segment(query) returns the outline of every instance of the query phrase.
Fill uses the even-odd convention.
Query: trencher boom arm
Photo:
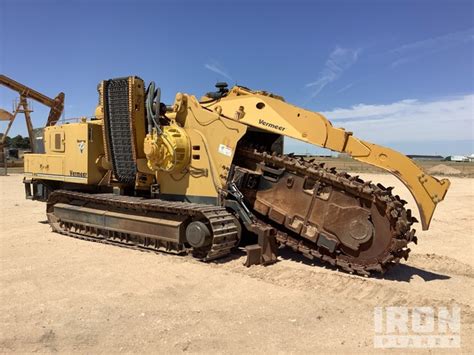
[[[356,160],[384,169],[394,175],[403,182],[414,198],[418,207],[423,231],[428,229],[437,204],[443,200],[450,185],[449,179],[438,179],[426,173],[410,159],[397,151],[358,139],[344,129],[333,127],[330,121],[320,114],[284,102],[282,98],[265,92],[251,91],[245,88],[236,86],[232,88],[227,96],[207,107],[219,111],[221,115],[248,125],[289,137],[337,152],[346,153]]]

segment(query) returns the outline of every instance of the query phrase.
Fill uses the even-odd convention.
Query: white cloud
[[[391,67],[395,67],[400,65],[417,59],[424,56],[445,50],[461,44],[470,42],[474,40],[474,28],[472,28],[467,30],[450,33],[445,35],[431,38],[403,45],[390,51],[389,53],[397,54],[401,56],[400,58],[391,63]]]
[[[434,101],[422,101],[411,99],[404,100],[384,105],[357,104],[349,108],[337,108],[330,111],[322,112],[334,125],[343,127],[347,130],[353,132],[356,137],[362,138],[376,143],[389,142],[446,140],[474,140],[473,126],[474,120],[474,94],[447,98]]]
[[[344,48],[337,46],[330,54],[327,60],[326,60],[324,69],[322,70],[318,79],[307,84],[306,87],[314,88],[311,97],[314,97],[320,93],[328,84],[338,79],[342,74],[346,70],[352,66],[356,62],[361,51],[361,49],[354,49]]]
[[[232,78],[227,72],[217,61],[213,60],[211,60],[210,63],[206,63],[204,66],[205,68],[230,80],[232,80]]]

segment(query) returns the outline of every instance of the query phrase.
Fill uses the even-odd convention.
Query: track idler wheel
[[[210,245],[212,241],[212,237],[211,232],[204,222],[198,221],[194,221],[189,224],[186,229],[185,233],[187,242],[194,248],[201,248]]]

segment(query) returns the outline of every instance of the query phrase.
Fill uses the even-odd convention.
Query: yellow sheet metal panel
[[[212,167],[211,162],[205,148],[205,142],[201,136],[196,132],[190,129],[186,131],[192,146],[190,166],[185,171],[169,173],[162,171],[157,171],[157,179],[160,185],[160,192],[169,195],[185,195],[206,197],[213,198],[217,198],[218,193],[212,179],[211,171]]]
[[[29,154],[25,155],[25,175],[40,179],[69,182],[85,184],[95,184],[99,182],[106,171],[100,169],[96,162],[100,155],[104,154],[101,129],[101,125],[88,122],[82,122],[44,128],[45,129],[44,137],[45,141],[45,154]]]
[[[327,129],[325,120],[317,119],[313,119],[314,113],[267,96],[245,94],[237,96],[231,95],[209,106],[216,110],[220,110],[225,117],[235,119],[242,123],[274,133],[279,134],[322,146],[326,143],[327,137]]]
[[[160,185],[161,194],[184,195],[217,198],[220,190],[224,185],[227,179],[238,142],[247,130],[247,126],[221,116],[217,113],[203,108],[194,96],[182,95],[179,100],[185,109],[179,110],[176,117],[176,121],[181,122],[189,139],[191,147],[191,156],[189,166],[181,172],[168,173],[161,171],[157,171],[157,179]]]
[[[129,109],[131,113],[131,118],[132,130],[134,131],[134,135],[136,154],[136,158],[145,158],[145,154],[143,150],[143,142],[145,138],[145,133],[146,129],[145,126],[146,122],[145,115],[145,91],[144,84],[143,80],[134,76],[128,77],[129,85],[129,95],[130,105]]]

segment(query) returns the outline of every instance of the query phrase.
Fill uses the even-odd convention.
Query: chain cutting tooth
[[[408,241],[403,239],[396,239],[398,240],[394,240],[393,246],[398,250],[399,249],[401,249],[407,246]]]
[[[398,258],[400,261],[400,258],[404,258],[402,259],[407,260],[409,255],[410,249],[408,248],[406,249],[404,249],[397,252]]]

